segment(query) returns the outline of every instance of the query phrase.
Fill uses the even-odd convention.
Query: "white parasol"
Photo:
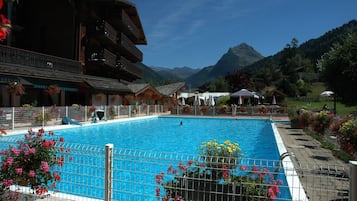
[[[242,105],[243,101],[242,102],[242,98],[243,97],[239,96],[238,103],[238,105]]]
[[[334,95],[334,92],[332,91],[324,91],[319,95],[324,96],[330,96]]]
[[[276,100],[275,96],[273,96],[272,101],[272,105],[276,105],[277,103],[276,104]]]

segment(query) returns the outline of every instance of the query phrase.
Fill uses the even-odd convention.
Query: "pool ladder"
[[[279,158],[279,161],[274,173],[274,178],[276,178],[276,177],[280,171],[281,168],[283,164],[282,163],[284,159],[285,158],[289,156],[300,166],[300,163],[293,152],[285,152],[281,154]]]

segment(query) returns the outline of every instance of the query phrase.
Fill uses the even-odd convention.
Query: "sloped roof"
[[[185,82],[179,82],[171,84],[170,84],[157,87],[156,88],[162,95],[169,96],[173,94],[181,89],[185,86]]]
[[[131,91],[131,92],[136,94],[141,92],[145,90],[147,88],[151,86],[147,83],[140,84],[134,83],[130,83],[132,84],[128,84],[127,86]]]
[[[67,81],[68,82],[81,83],[85,82],[86,83],[93,88],[99,90],[110,91],[127,92],[131,91],[127,86],[115,79],[86,75],[55,70],[43,69],[34,68],[30,67],[10,66],[6,66],[0,65],[0,75],[8,75],[22,77],[26,80],[26,78],[42,79],[49,80]]]
[[[111,91],[125,92],[129,92],[131,91],[127,86],[122,83],[121,84],[118,80],[105,78],[89,77],[84,76],[83,78],[85,82],[93,88],[98,90]]]

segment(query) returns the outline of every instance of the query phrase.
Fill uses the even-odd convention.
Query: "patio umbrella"
[[[276,104],[276,100],[275,96],[273,96],[272,101],[272,105],[276,105],[277,103]]]
[[[242,105],[243,101],[242,102],[242,98],[243,97],[239,96],[238,103],[238,105]]]
[[[183,96],[181,99],[181,105],[185,105],[185,98]]]
[[[197,95],[195,95],[194,105],[201,105],[199,96]]]
[[[333,111],[335,115],[336,113],[336,97],[334,92],[332,91],[324,91],[319,95],[328,97],[333,96],[334,107]]]
[[[238,91],[233,93],[232,95],[231,93],[231,97],[240,97],[238,96],[245,97],[254,97],[254,93],[253,93],[250,91],[246,89],[242,89]]]
[[[330,96],[334,95],[334,92],[332,91],[324,91],[319,95],[324,96]]]
[[[214,106],[215,104],[215,102],[213,96],[209,96],[208,105],[210,106]]]

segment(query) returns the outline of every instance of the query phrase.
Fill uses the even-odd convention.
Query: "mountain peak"
[[[242,43],[234,47],[229,49],[228,52],[232,52],[233,54],[243,56],[243,55],[250,56],[258,57],[263,58],[263,56],[252,47],[249,45],[245,43]]]

